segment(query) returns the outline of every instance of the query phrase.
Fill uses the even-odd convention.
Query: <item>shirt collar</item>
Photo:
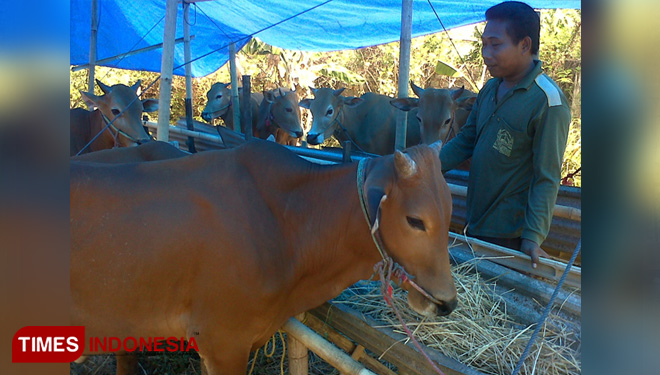
[[[539,60],[533,60],[534,68],[510,91],[514,91],[518,89],[523,89],[528,90],[534,82],[537,76],[543,72],[542,67],[542,62]],[[498,83],[500,83],[504,80],[502,78],[498,78]]]

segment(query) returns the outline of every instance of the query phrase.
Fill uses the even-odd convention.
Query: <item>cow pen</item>
[[[466,174],[450,172],[447,179],[452,192],[454,211],[451,224],[450,241],[450,256],[454,266],[477,277],[476,284],[488,280],[483,298],[494,298],[493,312],[502,306],[514,320],[510,325],[522,328],[518,336],[528,335],[531,327],[539,321],[543,307],[549,303],[553,304],[557,318],[546,324],[551,329],[568,331],[570,345],[580,347],[581,283],[581,270],[575,266],[570,272],[557,300],[551,302],[551,295],[566,265],[562,260],[566,260],[580,239],[581,210],[579,189],[561,187],[546,250],[558,260],[542,259],[537,270],[529,267],[529,257],[461,235],[465,217]],[[293,375],[308,375],[308,366],[306,356],[308,348],[344,374],[366,375],[370,374],[389,375],[396,373],[406,375],[434,373],[432,367],[407,339],[397,324],[375,319],[369,312],[359,311],[354,307],[364,303],[364,293],[347,291],[334,300],[289,320],[283,327],[288,337],[289,373]],[[237,147],[249,137],[226,128],[218,129],[193,121],[188,102],[186,108],[189,115],[175,126],[170,125],[171,86],[174,54],[177,0],[168,0],[164,34],[161,73],[160,109],[157,123],[143,122],[160,140],[177,142],[179,146],[194,144],[197,151]],[[403,0],[401,39],[402,47],[400,58],[399,97],[407,96],[410,50],[412,0]],[[470,358],[471,366],[442,353],[433,345],[423,343],[422,347],[445,374],[477,375],[487,373],[474,369],[480,359]],[[341,153],[295,147],[288,147],[305,159],[324,164],[339,163],[342,159]],[[90,45],[90,88],[93,82],[93,69],[96,64],[97,19],[93,17]],[[236,45],[231,43],[232,95],[238,97],[238,82],[234,59]],[[396,149],[402,149],[405,144],[405,116],[397,124]],[[186,61],[190,61],[190,40],[189,25],[184,21]],[[186,69],[188,100],[191,96],[190,70],[187,62]],[[409,322],[416,333],[426,323],[422,320]],[[364,282],[359,288],[371,291],[365,294],[373,295],[373,285]],[[405,294],[398,290],[399,307],[403,309]],[[580,372],[578,357],[576,370],[569,369],[562,373],[572,374]],[[358,153],[351,157],[353,161],[369,156]],[[196,1],[184,1],[184,11],[187,15],[189,4]],[[96,11],[97,1],[93,0],[93,15]],[[536,367],[538,356],[533,361],[532,372]],[[240,122],[235,121],[234,126],[238,129]],[[462,340],[472,340],[466,336]]]
[[[289,362],[299,361],[309,348],[343,374],[362,374],[375,373],[380,375],[403,374],[434,374],[431,366],[407,339],[396,322],[373,318],[368,310],[379,304],[381,309],[387,309],[374,283],[362,283],[358,288],[371,288],[370,299],[357,302],[345,297],[347,293],[360,297],[361,292],[352,292],[352,286],[334,300],[291,319],[283,328],[289,340],[286,350]],[[491,298],[496,309],[501,303],[513,325],[521,329],[521,337],[538,322],[543,307],[549,303],[554,289],[566,265],[561,259],[571,255],[566,252],[579,241],[581,215],[579,189],[561,186],[548,242],[552,245],[548,250],[557,254],[554,260],[542,258],[537,269],[531,269],[528,256],[489,243],[466,237],[461,232],[464,222],[464,212],[455,209],[452,217],[450,237],[450,255],[452,263],[462,274],[469,273],[481,281],[470,281],[473,285],[485,284],[484,290],[476,293],[489,295],[476,298]],[[552,340],[565,341],[570,347],[579,347],[581,331],[581,268],[572,267],[558,296],[552,303],[554,314],[552,320],[545,323],[549,331],[561,332]],[[211,126],[195,122],[204,143],[201,149],[218,149],[235,147],[244,142],[240,134],[220,126],[215,129]],[[482,372],[440,352],[437,348],[422,344],[424,349],[445,374],[476,375],[495,372]],[[341,163],[343,158],[340,152],[299,147],[285,146],[307,160],[325,164]],[[466,177],[464,172],[450,172],[447,177],[455,205],[464,204]],[[188,135],[197,136],[185,129],[184,118],[175,126],[170,126],[170,134],[175,142],[183,142]],[[289,367],[291,375],[307,375],[309,366]],[[579,373],[579,358],[568,361],[575,370],[564,372],[570,374]],[[405,294],[399,293],[399,309],[405,309]],[[346,355],[328,352],[327,345],[333,345]],[[370,156],[359,153],[350,155],[353,161]],[[417,320],[407,322],[419,329],[425,322]],[[373,305],[364,312],[354,307],[365,304]],[[144,122],[149,129],[156,130],[156,123]],[[414,319],[414,313],[408,312],[409,319]],[[569,358],[573,349],[566,348]],[[474,289],[466,289],[464,293],[472,293]],[[300,321],[308,328],[301,327]],[[503,338],[492,338],[497,341]]]

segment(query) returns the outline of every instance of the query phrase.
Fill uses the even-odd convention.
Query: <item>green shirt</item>
[[[467,219],[469,234],[502,238],[520,237],[531,240],[540,245],[548,234],[559,185],[562,160],[567,140],[571,116],[566,98],[555,82],[542,72],[540,61],[535,61],[535,65],[531,72],[497,102],[496,93],[502,78],[495,78],[488,81],[478,95],[469,118],[459,134],[442,148],[440,155],[443,173],[454,168],[463,161],[472,157],[471,167],[468,180]]]

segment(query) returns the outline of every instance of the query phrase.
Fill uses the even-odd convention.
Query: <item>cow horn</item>
[[[281,88],[278,88],[278,90],[280,97],[284,97],[285,96],[282,91]]]
[[[344,88],[341,88],[333,91],[333,95],[337,97],[337,96],[341,95],[341,93],[345,90],[345,86]]]
[[[99,80],[97,78],[96,81],[97,84],[105,94],[111,93],[112,89],[111,87],[106,85]]]
[[[443,145],[442,139],[437,141],[429,145],[436,154],[439,154]]]
[[[410,80],[411,87],[413,91],[417,96],[421,98],[422,94],[424,93],[424,89],[423,89],[416,85],[411,81]]]
[[[394,159],[395,169],[398,176],[405,179],[409,178],[413,176],[417,173],[417,166],[415,162],[409,155],[397,150],[394,154]]]

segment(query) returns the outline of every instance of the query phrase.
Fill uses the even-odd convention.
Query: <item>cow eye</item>
[[[329,116],[333,114],[333,108],[329,108],[326,113],[326,116]]]
[[[407,216],[407,221],[410,226],[415,229],[423,231],[426,231],[424,223],[421,219],[411,217]]]
[[[120,114],[120,111],[117,109],[113,109],[111,110],[113,114],[114,115],[116,116]]]
[[[292,112],[292,108],[286,108],[286,112],[292,113],[290,112]]]
[[[222,97],[221,93],[220,95],[218,95],[217,94],[216,99],[221,99]]]
[[[417,119],[421,124],[422,120],[420,116],[416,116]]]
[[[452,118],[448,118],[444,123],[446,125],[448,125],[450,123],[451,119]]]

